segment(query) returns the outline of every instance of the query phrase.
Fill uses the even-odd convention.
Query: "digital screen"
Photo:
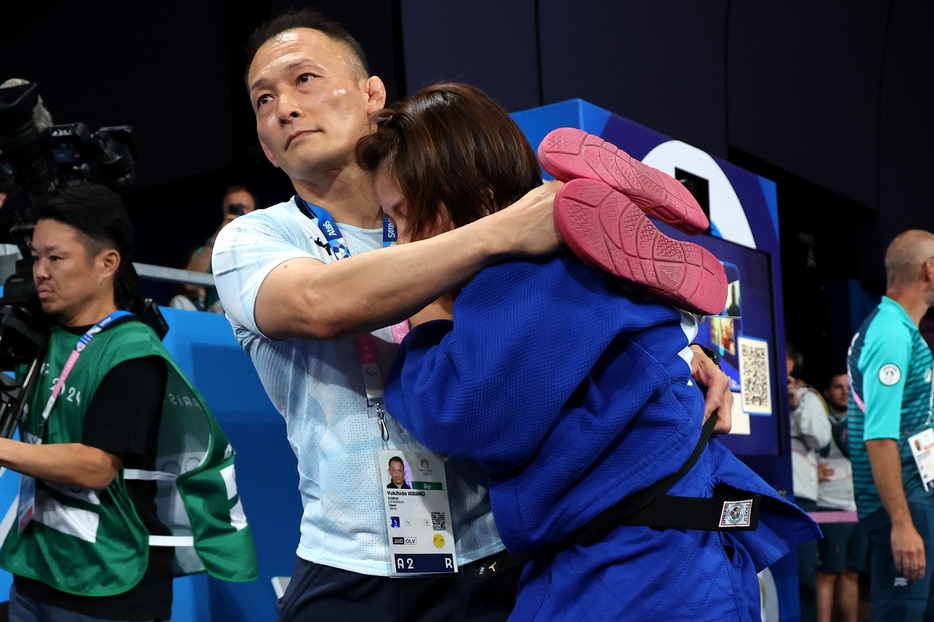
[[[733,433],[718,437],[721,442],[737,455],[779,455],[779,418],[776,413],[779,402],[777,393],[778,381],[774,357],[776,353],[770,256],[766,253],[711,236],[695,236],[690,238],[666,228],[666,234],[700,244],[712,252],[723,263],[728,283],[728,292],[724,309],[718,315],[701,318],[695,342],[709,347],[721,357],[721,367],[730,379],[731,390],[734,394]]]

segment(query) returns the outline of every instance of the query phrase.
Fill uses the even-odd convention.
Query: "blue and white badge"
[[[24,474],[20,474],[19,493],[18,497],[17,518],[18,532],[22,533],[32,520],[35,514],[36,500],[36,483],[35,478]],[[42,444],[42,439],[28,433],[24,433],[24,441],[33,444]]]
[[[20,479],[17,514],[18,533],[22,533],[31,522],[35,514],[35,495],[36,487],[35,478],[21,474]]]
[[[450,574],[458,572],[444,464],[438,455],[425,451],[379,450],[379,459],[392,567],[392,576],[406,576],[422,574]]]

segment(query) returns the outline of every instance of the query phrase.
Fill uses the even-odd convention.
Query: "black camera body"
[[[40,101],[37,84],[0,88],[0,191],[9,193],[25,190],[33,199],[55,190],[58,186],[98,179],[115,189],[125,189],[135,181],[135,161],[138,157],[132,128],[125,126],[103,127],[92,133],[85,123],[54,125],[38,123],[33,113]]]

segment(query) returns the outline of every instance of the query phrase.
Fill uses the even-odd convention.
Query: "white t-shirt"
[[[796,390],[800,405],[791,412],[790,423],[793,475],[794,497],[817,501],[818,497],[818,475],[817,450],[826,446],[832,439],[831,426],[823,400],[816,392],[806,386],[800,386]]]
[[[831,441],[828,455],[819,459],[819,464],[825,464],[834,471],[830,479],[819,483],[819,489],[817,501],[819,507],[823,508],[843,510],[856,511],[851,461],[842,453],[835,440]]]
[[[286,420],[288,439],[297,458],[303,509],[298,556],[308,561],[370,575],[389,575],[391,566],[381,479],[380,449],[425,450],[390,416],[385,417],[390,433],[389,443],[383,443],[374,408],[368,408],[361,367],[353,337],[329,342],[306,339],[273,340],[261,334],[254,321],[254,302],[264,278],[278,265],[293,258],[308,257],[327,263],[336,260],[315,242],[327,243],[316,222],[301,212],[293,200],[237,218],[219,233],[213,250],[213,268],[217,289],[237,339],[252,361],[273,404]],[[487,475],[474,463],[450,459],[445,462],[459,565],[484,558],[503,549],[491,515]],[[382,247],[383,229],[370,230],[338,224],[352,256]],[[384,378],[395,353],[390,328],[374,331]]]

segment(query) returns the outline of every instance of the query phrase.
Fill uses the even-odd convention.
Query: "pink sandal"
[[[705,315],[719,314],[724,309],[727,295],[727,281],[723,266],[711,252],[696,244],[674,240],[662,234],[635,203],[604,182],[585,179],[574,179],[565,184],[557,193],[554,205],[554,217],[559,230],[572,251],[587,265],[617,277],[620,282],[649,296],[660,298],[679,308]]]
[[[603,139],[574,128],[559,128],[549,133],[540,144],[538,154],[542,167],[560,182],[579,178],[603,181],[615,190],[624,194],[645,213],[679,230],[692,235],[706,230],[709,225],[708,219],[694,197],[683,185],[669,175],[642,163]]]

